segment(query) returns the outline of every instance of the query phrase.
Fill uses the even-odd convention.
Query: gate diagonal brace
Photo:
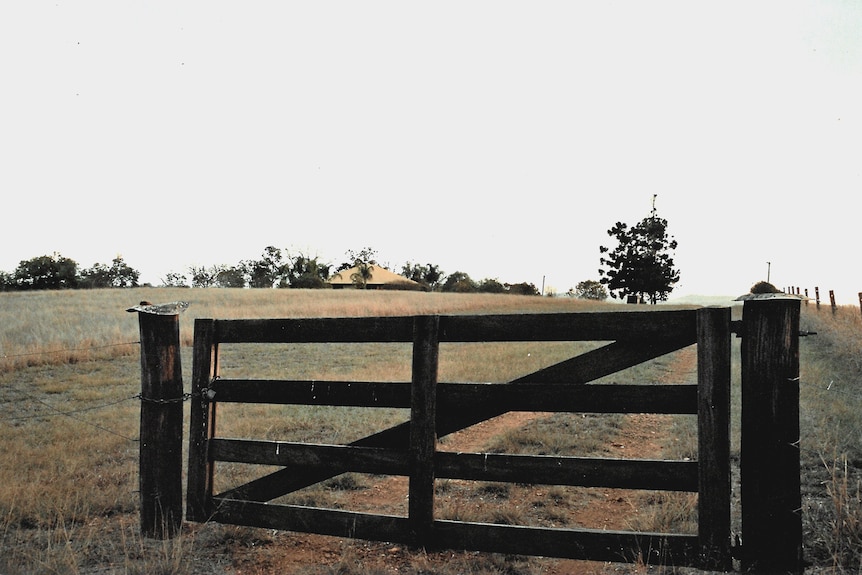
[[[584,384],[602,377],[678,350],[695,343],[695,338],[685,338],[638,340],[619,340],[505,383],[549,383]],[[270,501],[292,492],[329,479],[349,470],[299,470],[291,468],[284,468],[215,496],[224,499],[236,499],[260,502]],[[447,415],[438,424],[438,436],[442,437],[505,413],[505,411],[470,403]],[[408,421],[352,442],[348,446],[404,449],[408,447],[410,425]]]

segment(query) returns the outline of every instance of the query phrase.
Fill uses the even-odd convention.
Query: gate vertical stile
[[[730,308],[700,308],[697,313],[698,425],[698,533],[701,559],[705,568],[728,571],[733,565],[730,551],[731,535],[730,400],[731,362]]]
[[[217,343],[215,339],[215,319],[195,319],[194,336],[192,390],[190,421],[188,478],[187,491],[187,517],[189,521],[207,522],[212,514],[213,478],[214,465],[209,458],[208,441],[214,436],[215,416],[215,405],[206,394],[218,370],[217,353]]]
[[[414,334],[412,368],[410,432],[410,466],[408,514],[414,544],[422,548],[429,543],[432,535],[434,498],[434,459],[436,448],[436,395],[439,342],[438,336],[439,316],[418,316],[413,319],[413,330]]]

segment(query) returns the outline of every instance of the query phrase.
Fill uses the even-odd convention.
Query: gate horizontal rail
[[[697,414],[697,385],[607,385],[573,386],[562,384],[514,383],[509,384],[481,383],[438,383],[437,398],[439,408],[444,410],[468,403],[490,405],[504,411],[538,411],[561,412]],[[219,402],[405,408],[410,408],[410,383],[347,382],[234,379],[217,379],[209,388],[210,395]]]
[[[437,451],[433,467],[437,478],[592,487],[679,491],[698,491],[698,466],[696,461],[600,458],[476,453],[458,453]],[[408,476],[410,471],[408,450],[404,450],[256,440],[212,439],[210,443],[211,458],[216,461],[251,464],[294,466],[321,471],[333,472],[345,468],[361,473]]]
[[[702,565],[698,536],[689,535],[586,529],[561,529],[435,520],[424,543],[425,549],[464,549],[520,555],[533,555],[597,561],[661,563],[668,565],[694,566]],[[338,510],[258,503],[220,498],[213,520],[222,523],[344,537],[412,544],[413,527],[409,518]]]
[[[659,312],[611,312],[484,315],[461,315],[439,316],[438,342],[567,341],[603,341],[664,339],[676,334],[689,334],[690,343],[694,343],[696,318],[693,310],[672,310]],[[413,316],[386,317],[217,320],[213,338],[220,343],[355,343],[367,342],[384,343],[413,343]]]

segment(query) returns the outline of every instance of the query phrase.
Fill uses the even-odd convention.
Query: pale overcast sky
[[[12,0],[0,5],[0,185],[5,203],[0,228],[0,270],[13,272],[19,261],[57,252],[87,267],[121,257],[156,286],[168,272],[258,258],[268,244],[340,264],[347,251],[369,246],[398,271],[405,261],[437,264],[445,271],[512,282],[527,281],[563,292],[583,279],[598,279],[599,245],[611,245],[606,232],[617,220],[633,224],[649,214],[652,196],[679,244],[675,260],[683,276],[675,294],[741,294],[770,271],[773,284],[835,290],[841,302],[853,304],[862,288],[858,243],[862,163],[862,3],[852,0],[709,2],[308,1],[208,2]]]

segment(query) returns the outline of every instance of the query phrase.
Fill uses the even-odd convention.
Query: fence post
[[[829,294],[832,313],[835,314],[837,306],[836,303],[835,297],[834,290],[829,290]]]
[[[126,311],[138,312],[141,348],[141,392],[139,460],[139,484],[141,500],[141,530],[145,537],[163,539],[175,536],[182,524],[182,460],[183,390],[180,350],[179,315],[189,304],[180,302],[155,306],[142,301],[140,305]]]
[[[799,326],[800,300],[792,297],[745,301],[743,312],[742,368],[741,479],[743,569],[761,572],[784,572],[803,573],[799,433]]]
[[[436,447],[436,395],[439,342],[438,338],[439,316],[416,316],[414,320],[414,341],[412,369],[410,437],[410,449],[411,467],[409,485],[408,516],[413,534],[414,543],[418,546],[424,546],[429,540],[433,526],[434,488],[434,459]]]
[[[820,305],[820,294],[819,287],[815,287],[815,292],[816,306],[819,311]]]

